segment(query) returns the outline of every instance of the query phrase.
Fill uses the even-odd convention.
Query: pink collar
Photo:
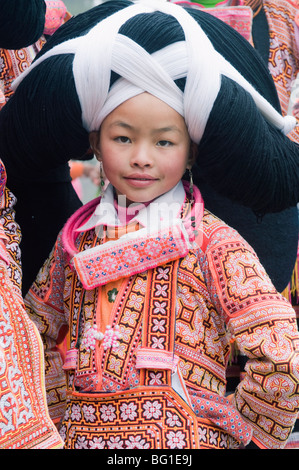
[[[86,220],[88,220],[95,210],[102,198],[98,197],[83,206],[70,217],[64,227],[62,233],[62,239],[63,247],[70,257],[72,259],[74,255],[78,253],[76,245],[76,238],[78,235],[77,228],[81,227]],[[184,226],[188,234],[190,242],[195,240],[195,234],[194,225],[198,227],[202,219],[204,208],[204,202],[198,188],[194,185],[193,192],[194,202],[191,209],[184,218],[183,221]],[[189,185],[187,182],[183,181],[184,188],[187,196],[189,192]]]

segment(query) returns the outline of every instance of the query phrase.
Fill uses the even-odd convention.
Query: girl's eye
[[[163,147],[167,147],[173,145],[172,142],[166,140],[162,140],[158,142],[157,145]]]
[[[116,138],[115,139],[116,142],[125,143],[129,143],[130,141],[130,139],[128,137],[124,136],[119,136]]]

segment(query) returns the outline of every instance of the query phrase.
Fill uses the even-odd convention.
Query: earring
[[[103,166],[101,161],[99,162],[100,164],[100,196],[103,196],[104,192],[105,180],[103,170]]]
[[[189,173],[189,184],[190,200],[191,212],[192,210],[192,206],[193,206],[195,201],[194,198],[194,187],[192,171],[191,169],[188,169]],[[194,236],[194,238],[197,234],[197,232],[195,229],[196,225],[195,216],[191,216],[191,224]]]
[[[191,169],[188,169],[189,173],[189,188],[190,196],[190,200],[191,206],[194,202],[194,187],[192,171]]]

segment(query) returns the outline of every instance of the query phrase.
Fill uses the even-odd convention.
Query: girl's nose
[[[152,166],[152,160],[148,146],[144,145],[139,145],[134,148],[134,149],[132,153],[131,162],[132,166],[148,167]]]

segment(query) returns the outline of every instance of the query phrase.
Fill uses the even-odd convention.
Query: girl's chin
[[[136,194],[138,195],[132,194],[127,194],[127,195],[117,192],[116,191],[116,196],[118,203],[118,205],[125,207],[126,206],[127,207],[134,204],[135,205],[141,204],[148,205],[152,201],[161,195],[160,194],[154,195],[149,197],[143,194]]]

